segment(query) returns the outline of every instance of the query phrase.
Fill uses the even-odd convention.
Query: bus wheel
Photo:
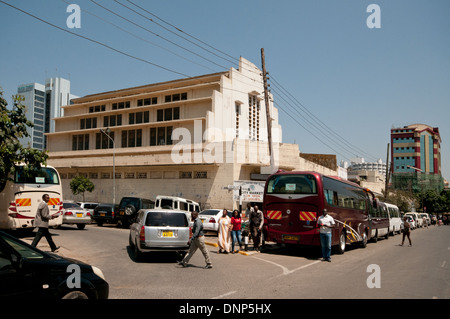
[[[362,235],[362,241],[360,243],[360,247],[362,248],[366,248],[367,246],[368,239],[366,238],[368,238],[367,235],[367,231],[364,231]]]
[[[337,253],[342,254],[345,252],[346,244],[346,233],[343,231],[342,231],[339,238],[339,243],[337,247]]]

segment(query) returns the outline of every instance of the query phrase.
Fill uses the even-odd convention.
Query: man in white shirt
[[[334,227],[335,223],[333,217],[331,217],[324,208],[323,215],[319,217],[318,222],[319,227],[320,225],[320,239],[322,250],[323,261],[326,261],[331,262],[331,246],[332,228]]]

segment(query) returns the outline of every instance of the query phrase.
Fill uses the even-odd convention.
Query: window
[[[197,179],[207,179],[207,171],[196,171],[194,174],[194,178]]]
[[[142,129],[137,129],[139,130],[130,130],[122,131],[122,147],[138,147],[142,146]]]
[[[88,150],[89,148],[89,134],[81,134],[79,135],[74,135],[72,138],[72,150]]]
[[[144,106],[157,104],[157,97],[152,97],[154,98],[149,98],[141,99],[137,100],[137,106]]]
[[[106,134],[102,133],[96,133],[96,149],[103,149],[114,148],[114,144],[113,141],[110,140]],[[112,139],[113,140],[115,141],[114,134],[114,132],[110,132],[109,135]]]
[[[260,108],[260,102],[256,95],[249,95],[249,138],[252,140],[259,140],[259,128]]]
[[[103,126],[105,127],[114,126],[118,126],[122,125],[122,115],[120,114],[116,114],[118,115],[114,115],[106,116],[104,117],[104,121]]]
[[[190,171],[180,171],[179,174],[179,178],[182,179],[191,179],[192,177],[192,172]]]
[[[283,175],[273,176],[268,182],[267,193],[270,194],[317,194],[317,187],[315,177],[311,175],[298,175],[290,174],[288,175]]]
[[[187,92],[183,92],[185,93],[178,93],[170,95],[166,95],[165,98],[165,103],[176,102],[176,101],[187,100]]]
[[[93,117],[95,118],[80,119],[80,129],[86,129],[97,128],[97,118]]]
[[[174,107],[176,108],[171,108],[161,109],[157,110],[157,120],[158,122],[165,121],[177,120],[180,119],[180,108],[178,107]]]

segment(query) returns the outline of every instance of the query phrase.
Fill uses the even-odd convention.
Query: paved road
[[[151,253],[140,263],[135,262],[128,246],[129,231],[111,226],[102,226],[90,225],[84,230],[79,230],[75,227],[69,226],[51,231],[57,244],[62,246],[60,254],[90,263],[102,269],[110,286],[110,298],[115,299],[131,298],[200,299],[218,298],[237,299],[260,299],[342,298],[347,299],[370,298],[427,298],[450,299],[450,226],[434,226],[427,229],[417,229],[412,232],[413,247],[399,246],[401,239],[400,235],[369,244],[365,249],[348,247],[344,255],[332,255],[332,263],[322,262],[318,251],[309,249],[294,251],[273,245],[261,253],[219,255],[216,247],[209,245],[214,268],[205,270],[203,257],[199,251],[192,258],[189,267],[183,268],[176,263],[177,255],[173,253]],[[47,250],[46,242],[43,238],[39,247]],[[217,237],[208,237],[207,241],[212,243],[216,242]]]

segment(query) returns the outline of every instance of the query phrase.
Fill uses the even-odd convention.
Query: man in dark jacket
[[[212,268],[211,262],[208,249],[206,248],[204,235],[203,230],[203,225],[202,221],[198,217],[198,212],[193,212],[191,217],[194,222],[192,230],[192,238],[187,242],[190,246],[188,252],[182,261],[178,262],[185,268],[190,259],[196,251],[198,249],[200,249],[205,259],[206,265],[204,268],[207,269]]]
[[[254,210],[250,212],[249,218],[250,224],[249,222],[251,236],[253,241],[255,251],[259,252],[259,245],[260,247],[262,229],[264,222],[264,217],[262,211],[259,210],[258,206],[254,205]]]
[[[50,215],[48,206],[48,202],[50,198],[48,194],[44,194],[42,197],[43,201],[38,205],[37,214],[36,212],[35,222],[34,226],[39,228],[32,243],[32,247],[36,247],[42,237],[45,236],[50,246],[52,253],[61,248],[56,246],[48,229],[48,221],[56,217]]]

